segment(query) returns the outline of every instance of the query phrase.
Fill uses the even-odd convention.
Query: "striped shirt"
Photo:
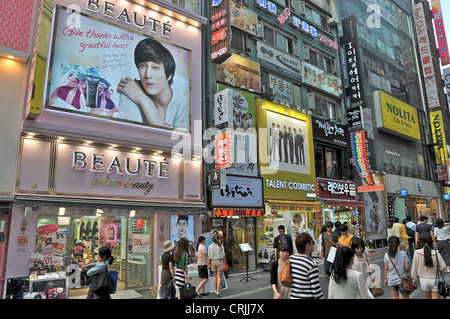
[[[290,261],[291,267],[290,267],[292,279],[291,290],[291,299],[324,299],[324,295],[319,282],[319,272],[317,263],[311,258],[306,256],[302,255],[295,254],[290,257]]]

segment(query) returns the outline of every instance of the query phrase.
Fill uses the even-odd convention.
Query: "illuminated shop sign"
[[[229,131],[216,135],[215,140],[215,169],[227,168],[232,166],[234,162],[234,135],[232,131]]]
[[[211,0],[211,5],[210,10],[211,16],[210,20],[211,24],[211,60],[216,63],[220,63],[227,59],[227,58],[231,56],[231,47],[230,24],[230,0]]]
[[[346,181],[335,180],[322,178],[317,178],[317,194],[319,199],[330,200],[347,200],[356,201],[356,187],[355,183]]]
[[[358,186],[358,193],[370,192],[383,191],[384,189],[384,184],[376,184],[378,185],[366,186]]]
[[[317,29],[306,21],[299,18],[291,14],[290,8],[284,8],[280,14],[276,19],[282,26],[287,22],[296,27],[298,31],[301,31],[314,38],[319,36]],[[261,7],[267,10],[277,16],[277,7],[276,3],[266,0],[257,0],[257,4]],[[338,47],[338,43],[321,34],[319,38],[319,41],[337,50],[339,46]]]
[[[446,181],[448,178],[448,174],[447,169],[448,159],[446,145],[446,141],[443,122],[442,117],[442,112],[439,110],[430,113],[430,118],[432,133],[433,142],[434,146],[435,159],[438,176],[438,181]]]
[[[355,132],[351,132],[350,137],[352,148],[352,152],[354,160],[354,164],[359,175],[364,183],[368,185],[374,185],[374,182],[370,172],[370,165],[368,160],[366,146],[366,140],[365,131],[359,131]]]
[[[240,217],[259,217],[264,215],[264,210],[260,209],[240,209],[242,208],[235,209],[215,208],[214,211],[214,217],[235,217],[233,216]]]
[[[432,8],[434,24],[435,26],[436,40],[438,44],[441,61],[441,65],[444,66],[450,64],[449,51],[445,32],[444,21],[443,17],[441,4],[440,0],[431,0],[431,4]]]

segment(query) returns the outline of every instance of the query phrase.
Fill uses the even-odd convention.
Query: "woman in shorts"
[[[400,299],[399,293],[402,299],[409,299],[409,295],[403,289],[402,282],[401,278],[407,275],[409,271],[409,261],[408,254],[404,251],[398,249],[401,244],[400,239],[396,236],[392,236],[388,238],[388,243],[389,251],[384,255],[385,271],[384,273],[385,277],[384,284],[389,287],[391,293],[392,299]]]
[[[221,277],[223,268],[223,264],[225,261],[225,255],[224,248],[219,239],[218,234],[213,234],[213,244],[210,245],[208,249],[208,256],[210,264],[210,268],[214,274],[214,280],[215,296],[218,298],[222,297],[220,295]]]

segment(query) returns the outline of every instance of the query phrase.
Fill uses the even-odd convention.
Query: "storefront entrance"
[[[30,263],[30,274],[35,274],[37,279],[42,267],[56,271],[65,271],[68,275],[67,288],[70,293],[69,298],[85,298],[89,285],[89,279],[81,269],[82,265],[97,262],[99,247],[107,246],[111,249],[114,262],[110,267],[110,271],[118,271],[117,292],[138,287],[152,285],[152,276],[153,272],[151,243],[153,224],[153,217],[132,217],[136,212],[132,210],[114,210],[87,209],[84,216],[76,215],[78,209],[65,209],[64,215],[52,216],[43,216],[47,211],[44,207],[38,218],[35,252]],[[95,210],[95,216],[91,215]]]

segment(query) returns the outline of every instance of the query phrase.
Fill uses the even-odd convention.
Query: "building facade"
[[[10,296],[10,288],[24,278],[30,279],[32,295],[49,287],[61,286],[71,295],[66,297],[85,296],[88,286],[80,266],[95,261],[99,246],[110,246],[115,260],[110,269],[118,272],[118,290],[126,298],[133,288],[158,285],[159,257],[164,251],[163,244],[167,239],[177,243],[182,236],[190,241],[189,257],[194,258],[197,239],[202,230],[199,218],[205,211],[203,188],[202,147],[203,64],[202,41],[206,20],[202,15],[200,3],[186,2],[186,9],[167,2],[95,1],[37,1],[33,18],[37,29],[30,39],[30,56],[19,66],[26,70],[21,80],[13,77],[16,95],[30,94],[30,99],[11,99],[7,109],[16,109],[9,124],[18,127],[10,133],[18,149],[10,148],[10,161],[16,168],[6,172],[13,183],[5,193],[9,198],[8,207],[8,240],[2,241],[2,277],[6,279],[2,288],[3,297]],[[31,80],[24,84],[27,73]]]

